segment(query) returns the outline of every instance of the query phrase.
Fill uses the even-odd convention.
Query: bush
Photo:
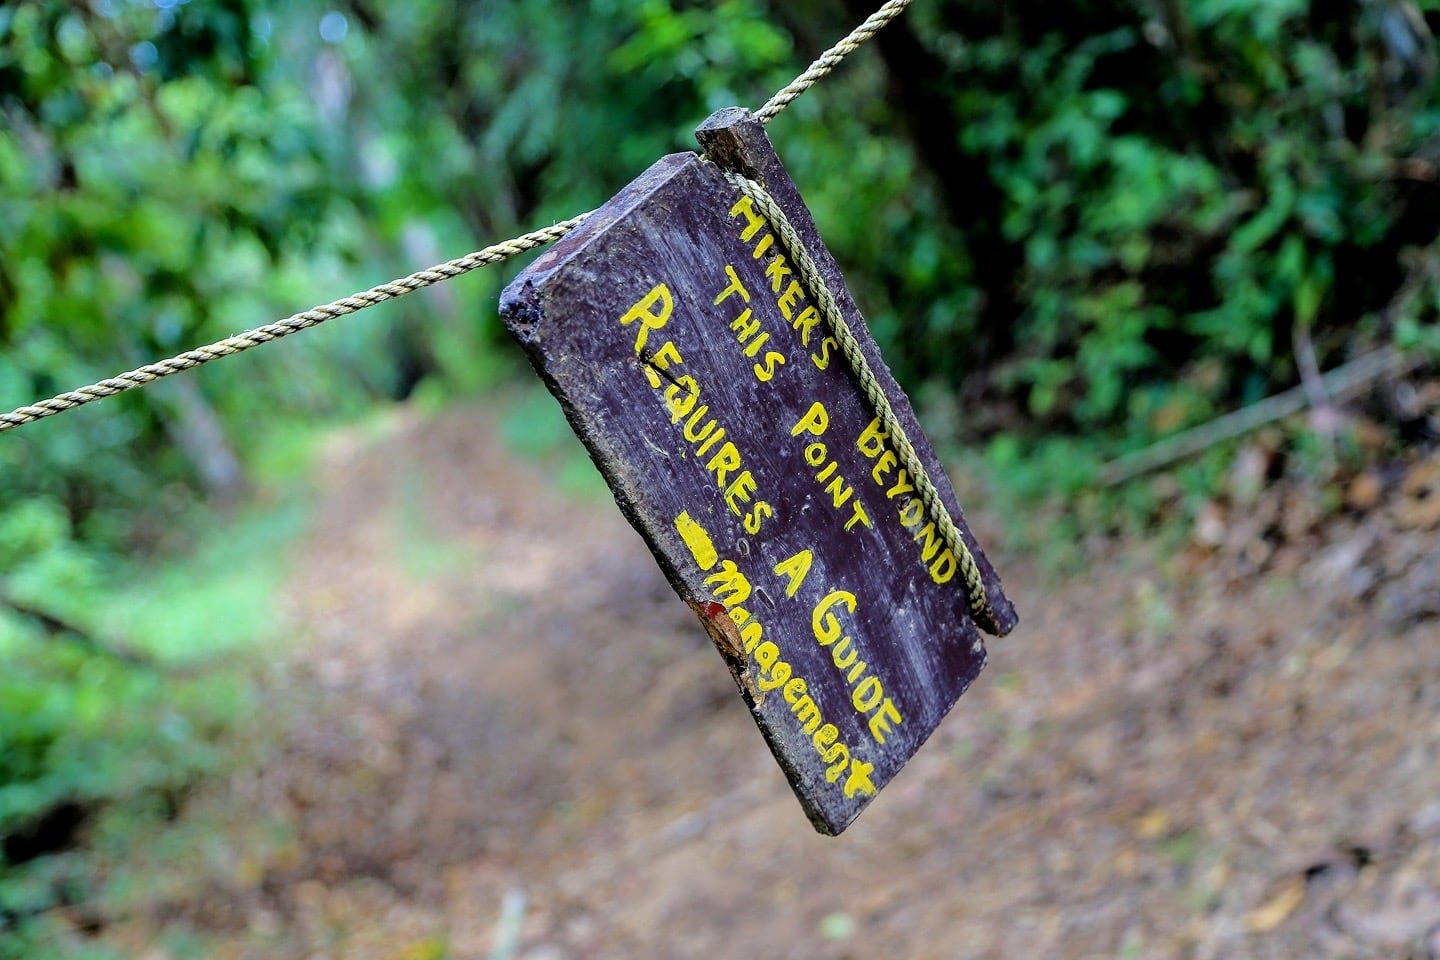
[[[1435,321],[1434,297],[1409,299],[1387,312],[1405,281],[1402,252],[1435,238],[1437,91],[1432,40],[1425,19],[1409,3],[1324,5],[1295,0],[1193,0],[1176,4],[1097,2],[1064,8],[950,2],[916,7],[915,32],[929,59],[908,69],[936,71],[931,83],[949,112],[939,123],[955,131],[951,170],[931,170],[942,181],[963,171],[976,178],[951,188],[953,222],[962,237],[977,309],[957,337],[953,324],[927,323],[927,337],[899,341],[898,361],[912,378],[948,374],[958,389],[969,374],[1015,397],[1040,430],[1099,431],[1133,445],[1296,381],[1293,334],[1309,330],[1325,362]],[[936,359],[969,343],[968,361],[947,369]]]

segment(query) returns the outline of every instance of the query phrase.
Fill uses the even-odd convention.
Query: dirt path
[[[1050,588],[1013,557],[997,560],[1024,618],[1015,637],[992,645],[990,667],[927,746],[842,839],[813,834],[701,630],[664,582],[640,541],[611,507],[557,495],[543,467],[509,453],[485,414],[461,409],[429,422],[401,412],[382,437],[347,439],[326,452],[318,524],[299,557],[293,602],[304,639],[287,702],[301,702],[284,749],[261,769],[236,778],[226,796],[281,830],[235,881],[189,914],[233,957],[482,958],[511,930],[517,956],[537,960],[602,957],[1440,957],[1440,633],[1422,598],[1440,595],[1435,533],[1394,527],[1384,509],[1289,545],[1293,557],[1266,560],[1267,577],[1240,578],[1234,558],[1115,555],[1073,583]],[[1420,605],[1408,615],[1385,604],[1386,584],[1411,582]]]

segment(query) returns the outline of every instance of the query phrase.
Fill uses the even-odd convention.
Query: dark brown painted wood
[[[1015,614],[990,564],[965,526],[960,506],[903,393],[889,374],[809,214],[760,126],[745,110],[717,113],[696,132],[708,153],[665,156],[516,278],[502,295],[501,313],[602,471],[621,509],[649,545],[675,590],[694,609],[730,668],[748,706],[816,829],[833,834],[842,831],[923,743],[983,667],[986,655],[958,574],[909,490],[869,408],[804,287],[796,282],[767,223],[757,222],[738,190],[724,178],[721,165],[762,182],[800,233],[980,565],[996,617],[981,627],[1001,635],[1015,625]]]

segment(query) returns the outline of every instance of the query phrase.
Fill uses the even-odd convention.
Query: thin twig
[[[1322,445],[1325,470],[1332,471],[1335,464],[1335,437],[1337,429],[1337,415],[1333,400],[1325,386],[1308,324],[1296,323],[1292,329],[1292,346],[1301,380],[1310,408],[1310,427]]]
[[[1252,405],[1166,439],[1140,451],[1117,458],[1101,467],[1099,482],[1105,486],[1114,486],[1199,453],[1219,443],[1238,437],[1304,409],[1310,401],[1306,385],[1302,384]],[[1424,361],[1422,357],[1403,353],[1393,348],[1384,348],[1368,354],[1331,371],[1319,379],[1325,394],[1333,401],[1341,399],[1370,383],[1388,375],[1401,375]]]

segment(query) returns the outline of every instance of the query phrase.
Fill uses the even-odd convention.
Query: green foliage
[[[333,275],[324,265],[354,258],[356,243],[343,232],[347,196],[332,181],[312,109],[295,85],[260,79],[278,65],[248,27],[252,12],[242,3],[168,10],[132,4],[79,5],[34,1],[0,9],[0,234],[0,402],[7,408],[290,312],[295,278]],[[160,542],[155,515],[174,508],[196,484],[233,489],[223,463],[247,442],[238,425],[281,403],[296,413],[335,414],[363,399],[337,365],[307,365],[304,345],[236,371],[219,370],[193,383],[164,385],[43,426],[0,445],[0,495],[8,503],[39,494],[64,507],[78,539],[126,550]],[[171,501],[156,510],[160,490]]]
[[[239,665],[216,665],[216,658],[279,633],[279,617],[256,598],[275,595],[283,570],[273,559],[301,528],[302,504],[290,501],[224,525],[220,536],[184,561],[141,569],[105,560],[72,537],[62,508],[34,498],[0,514],[0,562],[8,572],[0,614],[0,794],[0,931],[40,930],[28,918],[52,906],[92,895],[92,881],[82,862],[62,852],[72,841],[70,830],[111,808],[125,809],[133,822],[166,815],[196,779],[226,767],[236,725],[249,719],[257,696],[253,681]],[[22,612],[34,608],[62,618],[62,627]]]
[[[1438,116],[1429,36],[1416,35],[1418,64],[1404,68],[1380,39],[1405,16],[1404,3],[1324,8],[1297,0],[1238,4],[1224,0],[1197,0],[1184,4],[1095,3],[1057,17],[1038,10],[990,23],[974,3],[931,4],[922,33],[934,48],[959,132],[961,157],[977,159],[988,180],[969,189],[995,192],[1001,242],[1012,249],[1012,273],[969,277],[985,299],[1014,305],[1010,331],[976,335],[1000,355],[988,368],[994,383],[1022,399],[1027,413],[1050,426],[1121,432],[1132,445],[1209,415],[1213,409],[1294,382],[1289,336],[1296,327],[1311,328],[1329,357],[1355,346],[1347,333],[1363,318],[1386,308],[1400,283],[1395,268],[1402,246],[1434,237],[1410,222],[1432,199],[1397,178],[1397,166],[1430,143]],[[969,248],[997,241],[986,224],[959,224]],[[944,25],[961,16],[983,28],[980,36],[948,33]],[[1433,325],[1434,303],[1414,303],[1397,332],[1420,316]],[[936,329],[928,345],[936,353],[954,338]],[[1195,391],[1195,371],[1222,371]],[[929,365],[925,359],[901,355],[902,363]]]
[[[0,685],[0,717],[8,734],[0,764],[0,831],[7,833],[31,826],[43,815],[68,802],[87,808],[99,800],[124,799],[160,790],[178,791],[197,773],[215,768],[217,760],[212,741],[223,725],[241,715],[249,694],[228,676],[178,683],[167,680],[160,672],[134,669],[131,664],[69,645],[47,646],[44,640],[8,618],[0,627],[0,648],[9,669]]]
[[[969,434],[1078,432],[1106,438],[1104,450],[1134,446],[1294,381],[1290,332],[1307,326],[1328,362],[1353,348],[1352,327],[1413,344],[1433,323],[1433,298],[1413,298],[1374,324],[1403,281],[1396,265],[1401,247],[1424,242],[1430,193],[1404,175],[1435,129],[1433,52],[1421,28],[1409,61],[1394,41],[1405,3],[1318,7],[1297,0],[1086,3],[1060,11],[947,0],[917,6],[817,92],[797,103],[773,130],[902,379],[941,382],[1013,407],[1013,414],[965,418]],[[661,153],[693,147],[689,129],[710,110],[735,102],[758,104],[853,14],[835,2],[790,7],[749,0],[454,5],[446,0],[337,8],[345,30],[320,38],[321,4],[274,9],[254,0],[233,5],[21,4],[0,16],[0,73],[11,123],[0,141],[0,288],[6,289],[0,399],[13,402],[260,321],[348,288],[360,267],[369,281],[597,204]],[[429,378],[451,391],[490,383],[512,355],[498,348],[493,299],[506,272],[494,271],[319,333],[271,354],[213,370],[187,395],[150,390],[6,456],[9,475],[38,490],[54,467],[83,490],[55,491],[83,535],[120,536],[118,509],[137,522],[156,474],[185,486],[204,477],[204,453],[173,439],[212,411],[243,461],[248,434],[234,427],[261,417],[347,415]]]
[[[316,343],[186,383],[168,384],[8,436],[0,444],[0,941],[26,955],[42,955],[29,916],[89,889],[85,871],[62,851],[101,810],[177,802],[191,782],[223,764],[222,733],[249,712],[254,690],[243,672],[198,667],[276,627],[257,598],[274,592],[275,569],[256,542],[273,543],[294,520],[236,526],[245,536],[146,574],[127,557],[175,551],[194,533],[193,506],[203,490],[232,497],[245,488],[244,462],[267,445],[243,425],[281,408],[290,416],[333,416],[361,408],[375,392],[353,384],[387,375],[383,352],[352,340],[357,355],[314,364]],[[245,3],[191,6],[30,2],[0,7],[0,406],[9,408],[289,312],[359,255],[349,184],[336,178],[305,91],[251,27],[260,14]]]

